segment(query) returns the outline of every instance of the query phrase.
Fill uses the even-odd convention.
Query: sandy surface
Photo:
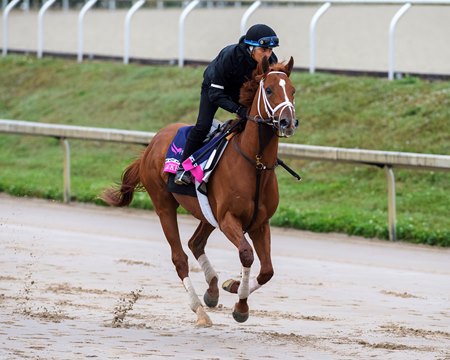
[[[399,9],[401,5],[333,5],[319,20],[317,28],[317,68],[378,71],[388,71],[388,32],[391,20]],[[448,44],[450,36],[450,6],[435,6],[413,5],[398,23],[395,39],[396,47],[396,71],[404,72],[450,74],[450,48]],[[247,7],[240,8],[219,8],[213,9],[197,8],[186,17],[185,59],[209,61],[227,44],[236,42],[240,35],[240,21]],[[152,59],[177,60],[179,55],[178,23],[181,12],[180,8],[164,9],[141,9],[133,16],[131,24],[129,53],[130,57]],[[320,4],[313,4],[308,6],[260,8],[248,20],[248,26],[257,23],[266,23],[273,26],[280,38],[280,47],[276,50],[279,60],[288,60],[290,56],[294,57],[296,67],[308,68],[310,59],[309,25]],[[124,56],[124,20],[128,10],[92,10],[86,13],[83,48],[85,54]],[[78,53],[78,11],[65,12],[51,8],[44,17],[44,51]],[[11,13],[8,23],[9,49],[35,51],[37,47],[37,11],[26,12],[17,10]],[[0,46],[3,40],[1,35],[4,27],[0,26]]]
[[[450,359],[450,250],[363,239],[333,234],[321,234],[273,229],[274,278],[250,297],[251,318],[244,324],[235,323],[230,313],[237,296],[222,292],[218,309],[207,310],[214,324],[211,328],[195,328],[195,316],[189,308],[187,296],[171,264],[169,250],[154,214],[146,211],[114,209],[75,204],[67,205],[40,200],[12,198],[0,193],[0,359],[136,359],[140,358],[163,359],[419,359]],[[222,281],[238,275],[240,268],[236,249],[217,231],[211,238],[208,254]],[[190,253],[191,277],[198,293],[202,295],[206,287],[200,269]],[[189,218],[182,217],[181,226],[184,239],[189,237],[197,224]]]

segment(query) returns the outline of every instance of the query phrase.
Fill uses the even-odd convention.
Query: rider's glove
[[[244,107],[245,106],[241,106],[236,110],[236,114],[243,120],[246,120],[248,115],[248,108]]]

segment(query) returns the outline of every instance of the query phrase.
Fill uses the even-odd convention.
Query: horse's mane
[[[253,102],[255,96],[258,89],[259,83],[264,74],[262,74],[261,66],[259,63],[257,67],[252,74],[252,79],[245,82],[242,86],[240,90],[240,94],[239,103],[245,107],[250,108]],[[269,71],[279,71],[286,72],[285,64],[281,63],[271,64]]]

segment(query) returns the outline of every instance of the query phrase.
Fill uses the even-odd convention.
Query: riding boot
[[[189,185],[192,181],[192,177],[190,173],[184,170],[182,163],[193,153],[200,148],[203,142],[195,139],[192,139],[188,136],[183,152],[182,158],[180,161],[180,165],[177,170],[174,181],[177,185]]]

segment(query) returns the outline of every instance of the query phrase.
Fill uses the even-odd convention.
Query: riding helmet
[[[264,24],[257,24],[250,27],[247,32],[244,38],[244,43],[251,46],[267,48],[271,48],[279,46],[279,40],[274,30],[270,27]]]

